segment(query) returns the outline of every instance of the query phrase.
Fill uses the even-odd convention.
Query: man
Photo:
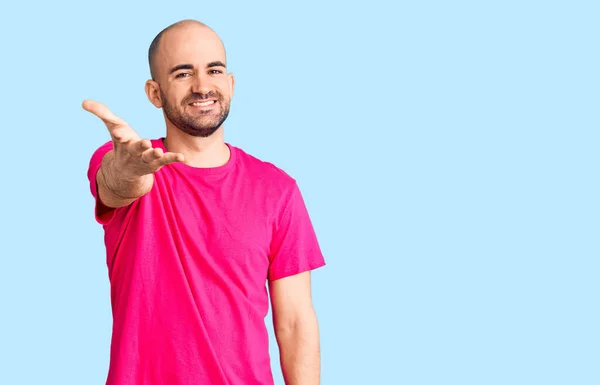
[[[234,88],[234,76],[226,71],[226,50],[216,33],[201,22],[186,20],[168,27],[156,36],[149,50],[151,77],[145,87],[150,103],[163,110],[166,124],[166,137],[143,141],[131,127],[102,104],[86,99],[82,107],[102,119],[113,139],[97,149],[91,158],[88,174],[91,192],[95,199],[95,218],[104,227],[113,316],[113,328],[107,385],[273,385],[268,348],[268,335],[265,324],[270,298],[281,367],[287,385],[314,385],[320,382],[319,330],[311,298],[310,271],[325,264],[301,194],[295,180],[273,165],[259,160],[224,141],[223,124],[227,117]]]

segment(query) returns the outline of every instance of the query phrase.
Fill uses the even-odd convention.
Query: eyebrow
[[[222,67],[226,68],[226,64],[220,61],[213,61],[207,65],[207,68],[216,67]]]
[[[193,69],[193,66],[190,64],[181,64],[174,67],[170,70],[170,73],[173,73],[180,70],[191,69]]]
[[[170,71],[171,74],[177,71],[182,70],[186,70],[193,69],[193,65],[189,64],[181,64],[172,68]],[[217,67],[222,67],[226,68],[226,65],[221,61],[214,61],[209,63],[208,63],[206,67],[208,68]]]

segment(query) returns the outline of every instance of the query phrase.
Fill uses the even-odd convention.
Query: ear
[[[230,93],[232,97],[234,93],[235,79],[234,75],[231,73],[228,74],[229,81]]]
[[[156,81],[152,80],[148,80],[145,84],[145,90],[148,98],[153,105],[157,108],[162,108],[163,104],[162,99],[161,101],[160,89],[159,85]]]

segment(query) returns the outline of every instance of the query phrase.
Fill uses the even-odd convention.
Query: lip
[[[190,107],[198,109],[209,109],[214,107],[218,102],[216,99],[210,99],[208,100],[199,101],[195,101],[193,102],[188,104]]]

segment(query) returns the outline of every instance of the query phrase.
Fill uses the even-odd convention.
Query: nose
[[[209,92],[210,90],[210,82],[208,78],[205,74],[199,73],[195,75],[194,80],[192,83],[192,92],[195,93],[205,94]]]

